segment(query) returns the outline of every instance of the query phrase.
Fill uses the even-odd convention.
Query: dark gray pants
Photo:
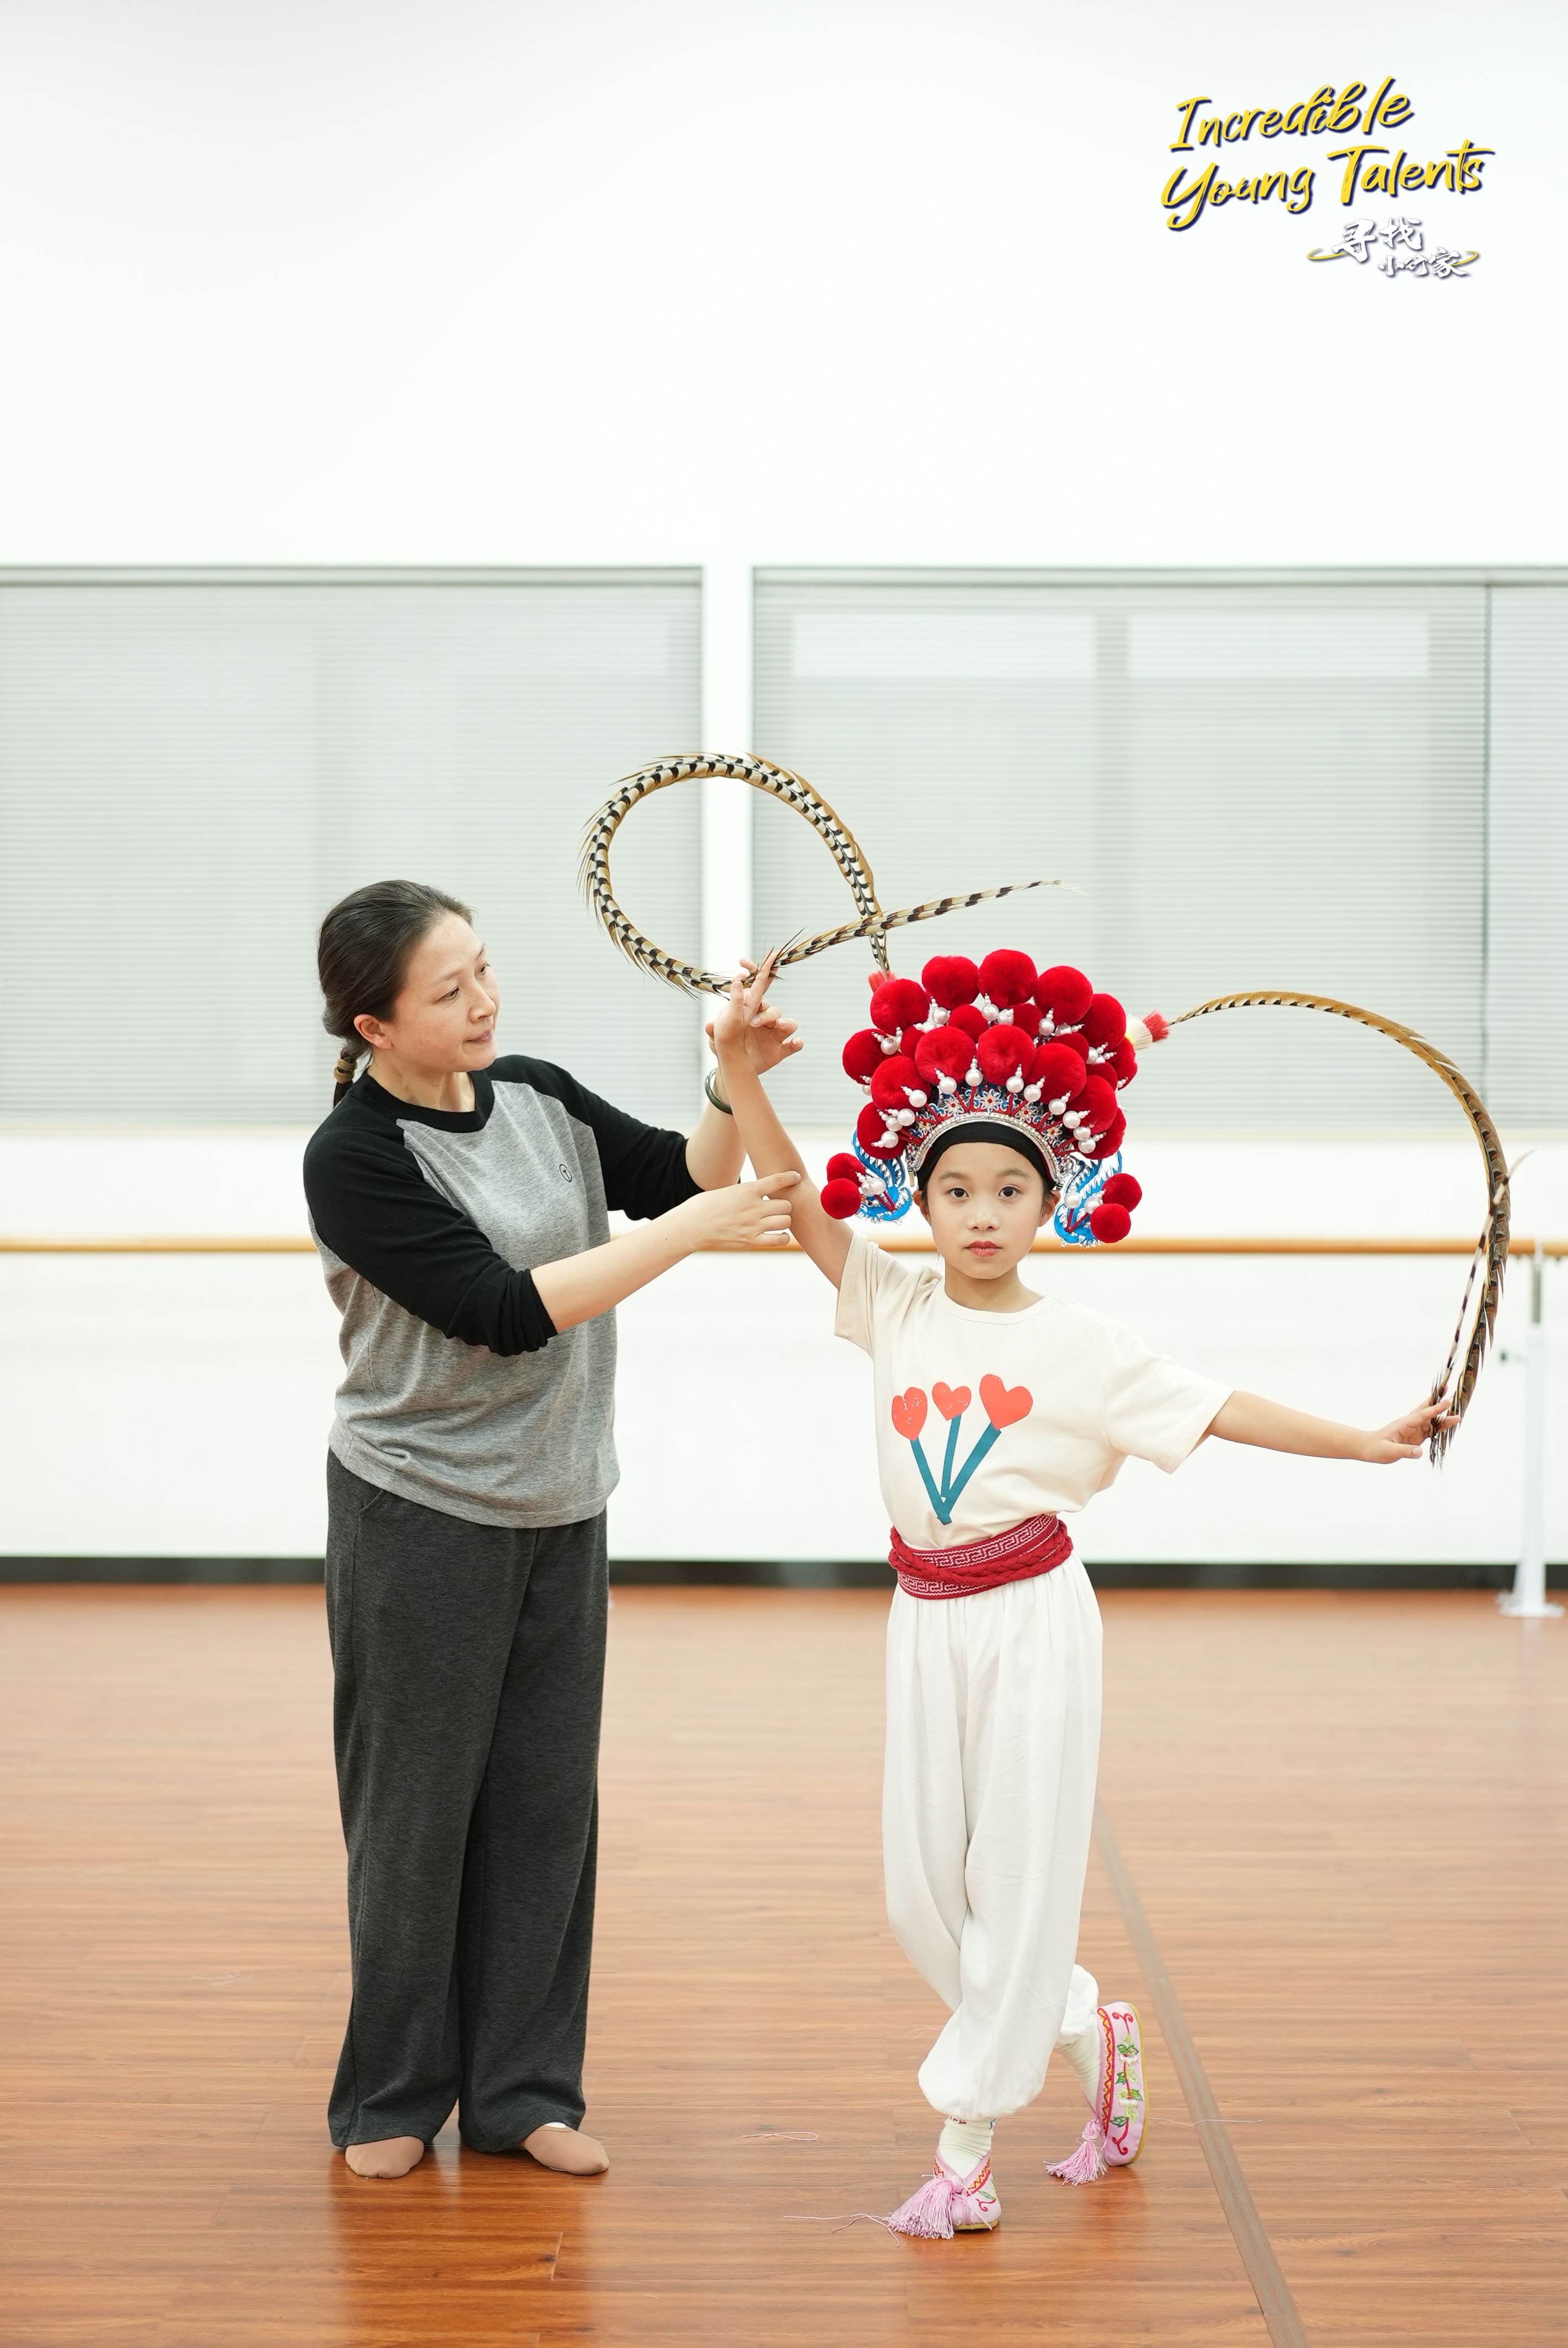
[[[354,1998],[328,2113],[333,2142],[341,2147],[407,2134],[430,2142],[458,2102],[463,2140],[481,2151],[506,2151],[547,2120],[579,2123],[594,1904],[598,1763],[607,1607],[605,1516],[538,1531],[477,1525],[393,1495],[357,1478],[329,1454],[326,1601],[335,1681],[334,1740],[347,1864]]]

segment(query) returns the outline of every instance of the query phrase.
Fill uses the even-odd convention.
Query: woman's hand
[[[1362,1457],[1368,1464],[1392,1464],[1399,1459],[1421,1457],[1435,1426],[1447,1429],[1458,1424],[1457,1416],[1445,1413],[1441,1403],[1430,1401],[1418,1406],[1383,1429],[1365,1435]]]
[[[761,1076],[804,1047],[794,1023],[764,999],[774,973],[777,956],[770,955],[762,966],[742,956],[743,973],[733,983],[730,996],[705,1031],[722,1066],[727,1056],[743,1052],[752,1069]]]
[[[683,1225],[682,1236],[692,1249],[706,1247],[763,1247],[786,1245],[790,1240],[791,1194],[802,1179],[797,1172],[785,1172],[703,1193],[670,1211]]]
[[[743,1184],[723,1183],[590,1250],[534,1270],[534,1285],[558,1334],[609,1311],[701,1247],[763,1247],[789,1243],[792,1191],[802,1179],[798,1171],[789,1171]]]

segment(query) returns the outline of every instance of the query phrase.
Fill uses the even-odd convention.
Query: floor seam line
[[[1095,1842],[1141,1969],[1221,2206],[1250,2280],[1275,2348],[1311,2348],[1307,2332],[1243,2174],[1233,2142],[1221,2116],[1138,1892],[1131,1878],[1102,1803],[1096,1797],[1094,1818]]]

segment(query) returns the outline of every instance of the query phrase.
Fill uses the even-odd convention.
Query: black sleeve
[[[426,1180],[395,1125],[370,1111],[345,1116],[340,1110],[317,1131],[304,1153],[304,1187],[313,1230],[328,1248],[390,1299],[446,1335],[506,1357],[541,1349],[558,1334],[528,1270],[516,1270],[497,1253],[474,1222]]]
[[[504,1082],[508,1073],[559,1100],[571,1117],[591,1128],[597,1146],[608,1206],[633,1219],[652,1219],[700,1194],[702,1186],[691,1176],[686,1159],[686,1137],[677,1131],[650,1127],[586,1089],[567,1071],[552,1064],[520,1058],[497,1062],[492,1075]]]

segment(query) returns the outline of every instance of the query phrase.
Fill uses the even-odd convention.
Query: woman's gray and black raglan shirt
[[[346,1468],[366,1481],[459,1519],[507,1527],[549,1527],[596,1516],[619,1479],[612,1437],[616,1334],[612,1312],[558,1334],[537,1292],[528,1266],[559,1261],[606,1241],[610,1208],[637,1219],[655,1217],[697,1193],[681,1133],[650,1128],[594,1096],[554,1065],[513,1056],[474,1076],[475,1110],[466,1114],[425,1110],[397,1100],[367,1076],[357,1081],[313,1137],[304,1155],[305,1196],[330,1293],[343,1315],[341,1345],[346,1365],[330,1446]]]

